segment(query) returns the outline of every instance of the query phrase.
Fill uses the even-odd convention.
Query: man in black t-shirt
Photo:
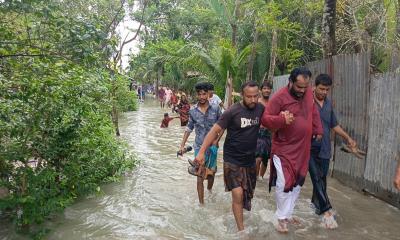
[[[241,89],[242,101],[233,105],[227,110],[222,115],[215,125],[211,129],[204,140],[196,159],[200,164],[204,164],[204,155],[206,150],[219,135],[226,129],[227,135],[225,140],[223,156],[224,160],[224,175],[225,191],[232,191],[232,209],[239,232],[244,229],[243,222],[243,208],[250,211],[251,207],[251,202],[256,184],[256,177],[255,154],[257,142],[257,138],[260,125],[260,120],[264,110],[264,106],[258,102],[259,92],[257,83],[251,81],[243,84]]]

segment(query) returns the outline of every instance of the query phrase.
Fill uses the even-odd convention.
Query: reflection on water
[[[224,193],[221,152],[219,156],[218,171],[212,193],[205,192],[205,207],[199,206],[196,189],[196,178],[187,173],[187,157],[192,157],[192,152],[181,158],[177,158],[176,154],[182,138],[184,128],[180,127],[178,119],[173,120],[168,129],[160,129],[159,126],[165,110],[161,110],[155,102],[150,101],[141,105],[139,111],[125,114],[120,121],[122,137],[128,141],[129,145],[137,155],[141,162],[134,172],[128,174],[121,182],[102,186],[103,195],[86,198],[67,208],[64,213],[48,224],[52,229],[47,238],[68,240],[83,239],[234,239],[242,238],[236,234],[236,226],[230,207],[230,193]],[[314,215],[309,202],[311,183],[307,181],[294,213],[303,220],[303,227],[291,229],[289,234],[283,236],[276,233],[273,226],[273,217],[275,206],[274,193],[268,193],[266,180],[258,181],[253,204],[253,210],[245,213],[246,239],[363,239],[400,239],[400,211],[374,198],[357,193],[341,185],[333,179],[329,179],[329,192],[333,205],[338,213],[339,228],[332,231],[320,228],[318,216]],[[3,227],[0,232],[3,239],[14,239],[19,238]],[[188,142],[193,142],[193,133]]]

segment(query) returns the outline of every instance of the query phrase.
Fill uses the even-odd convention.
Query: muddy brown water
[[[342,185],[334,179],[328,178],[328,191],[333,205],[338,215],[339,228],[335,230],[326,230],[320,226],[320,219],[310,207],[311,183],[308,177],[295,210],[295,215],[301,218],[302,226],[298,228],[291,228],[288,235],[280,235],[274,229],[274,221],[275,200],[273,191],[268,193],[266,180],[258,181],[253,202],[252,212],[245,212],[245,234],[238,236],[236,232],[236,225],[231,210],[231,194],[224,191],[222,170],[222,148],[221,146],[218,162],[218,170],[212,194],[205,192],[205,206],[199,206],[196,189],[196,178],[187,173],[187,157],[192,157],[192,152],[181,158],[177,158],[176,153],[184,132],[177,119],[172,121],[167,129],[159,129],[164,110],[160,109],[155,101],[147,100],[137,111],[124,114],[120,121],[122,136],[137,155],[140,163],[135,170],[124,177],[121,182],[101,186],[103,194],[84,198],[67,208],[64,212],[45,225],[52,231],[44,238],[69,240],[82,239],[105,239],[110,240],[143,239],[307,239],[375,240],[400,239],[400,210],[370,196],[356,192]],[[26,237],[14,234],[9,224],[3,222],[0,228],[0,239],[26,239]],[[189,143],[193,142],[193,133],[189,139]]]

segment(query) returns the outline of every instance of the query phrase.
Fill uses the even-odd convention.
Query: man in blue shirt
[[[356,143],[339,125],[336,118],[331,101],[326,97],[332,85],[332,80],[328,74],[321,74],[316,78],[315,83],[314,96],[315,102],[318,107],[323,128],[323,138],[319,141],[312,139],[311,154],[309,165],[309,171],[313,185],[313,190],[312,203],[315,207],[316,213],[323,216],[322,220],[325,227],[332,230],[338,226],[331,209],[332,209],[327,193],[327,182],[326,178],[329,170],[329,163],[331,156],[331,152],[330,131],[331,129],[345,140],[350,147],[355,147]]]
[[[191,132],[195,129],[195,135],[194,152],[196,157],[200,149],[204,139],[209,131],[218,120],[221,115],[220,109],[218,105],[211,105],[208,100],[209,95],[208,91],[209,85],[206,83],[199,83],[194,86],[197,93],[197,103],[189,112],[189,121],[186,129],[183,138],[180,148],[180,152],[184,152],[185,144]],[[206,174],[210,171],[205,171],[205,176],[197,176],[197,186],[198,196],[200,204],[204,204],[204,187],[203,182],[206,177],[208,181],[207,188],[210,192],[213,186],[214,177],[216,170],[216,161],[219,137],[208,149],[205,167],[212,172],[211,176]]]

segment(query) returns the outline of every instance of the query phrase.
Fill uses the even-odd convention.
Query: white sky
[[[122,42],[126,36],[128,33],[129,35],[127,39],[128,39],[132,38],[135,34],[138,27],[139,27],[139,23],[135,21],[132,20],[129,16],[125,16],[123,21],[118,25],[117,30],[118,34],[120,35],[121,41]],[[128,67],[129,55],[131,53],[137,53],[138,51],[139,41],[135,40],[125,45],[122,51],[122,68],[125,69]],[[134,11],[138,8],[134,7]],[[140,35],[136,38],[139,39]],[[128,12],[128,8],[127,11],[125,12]]]

